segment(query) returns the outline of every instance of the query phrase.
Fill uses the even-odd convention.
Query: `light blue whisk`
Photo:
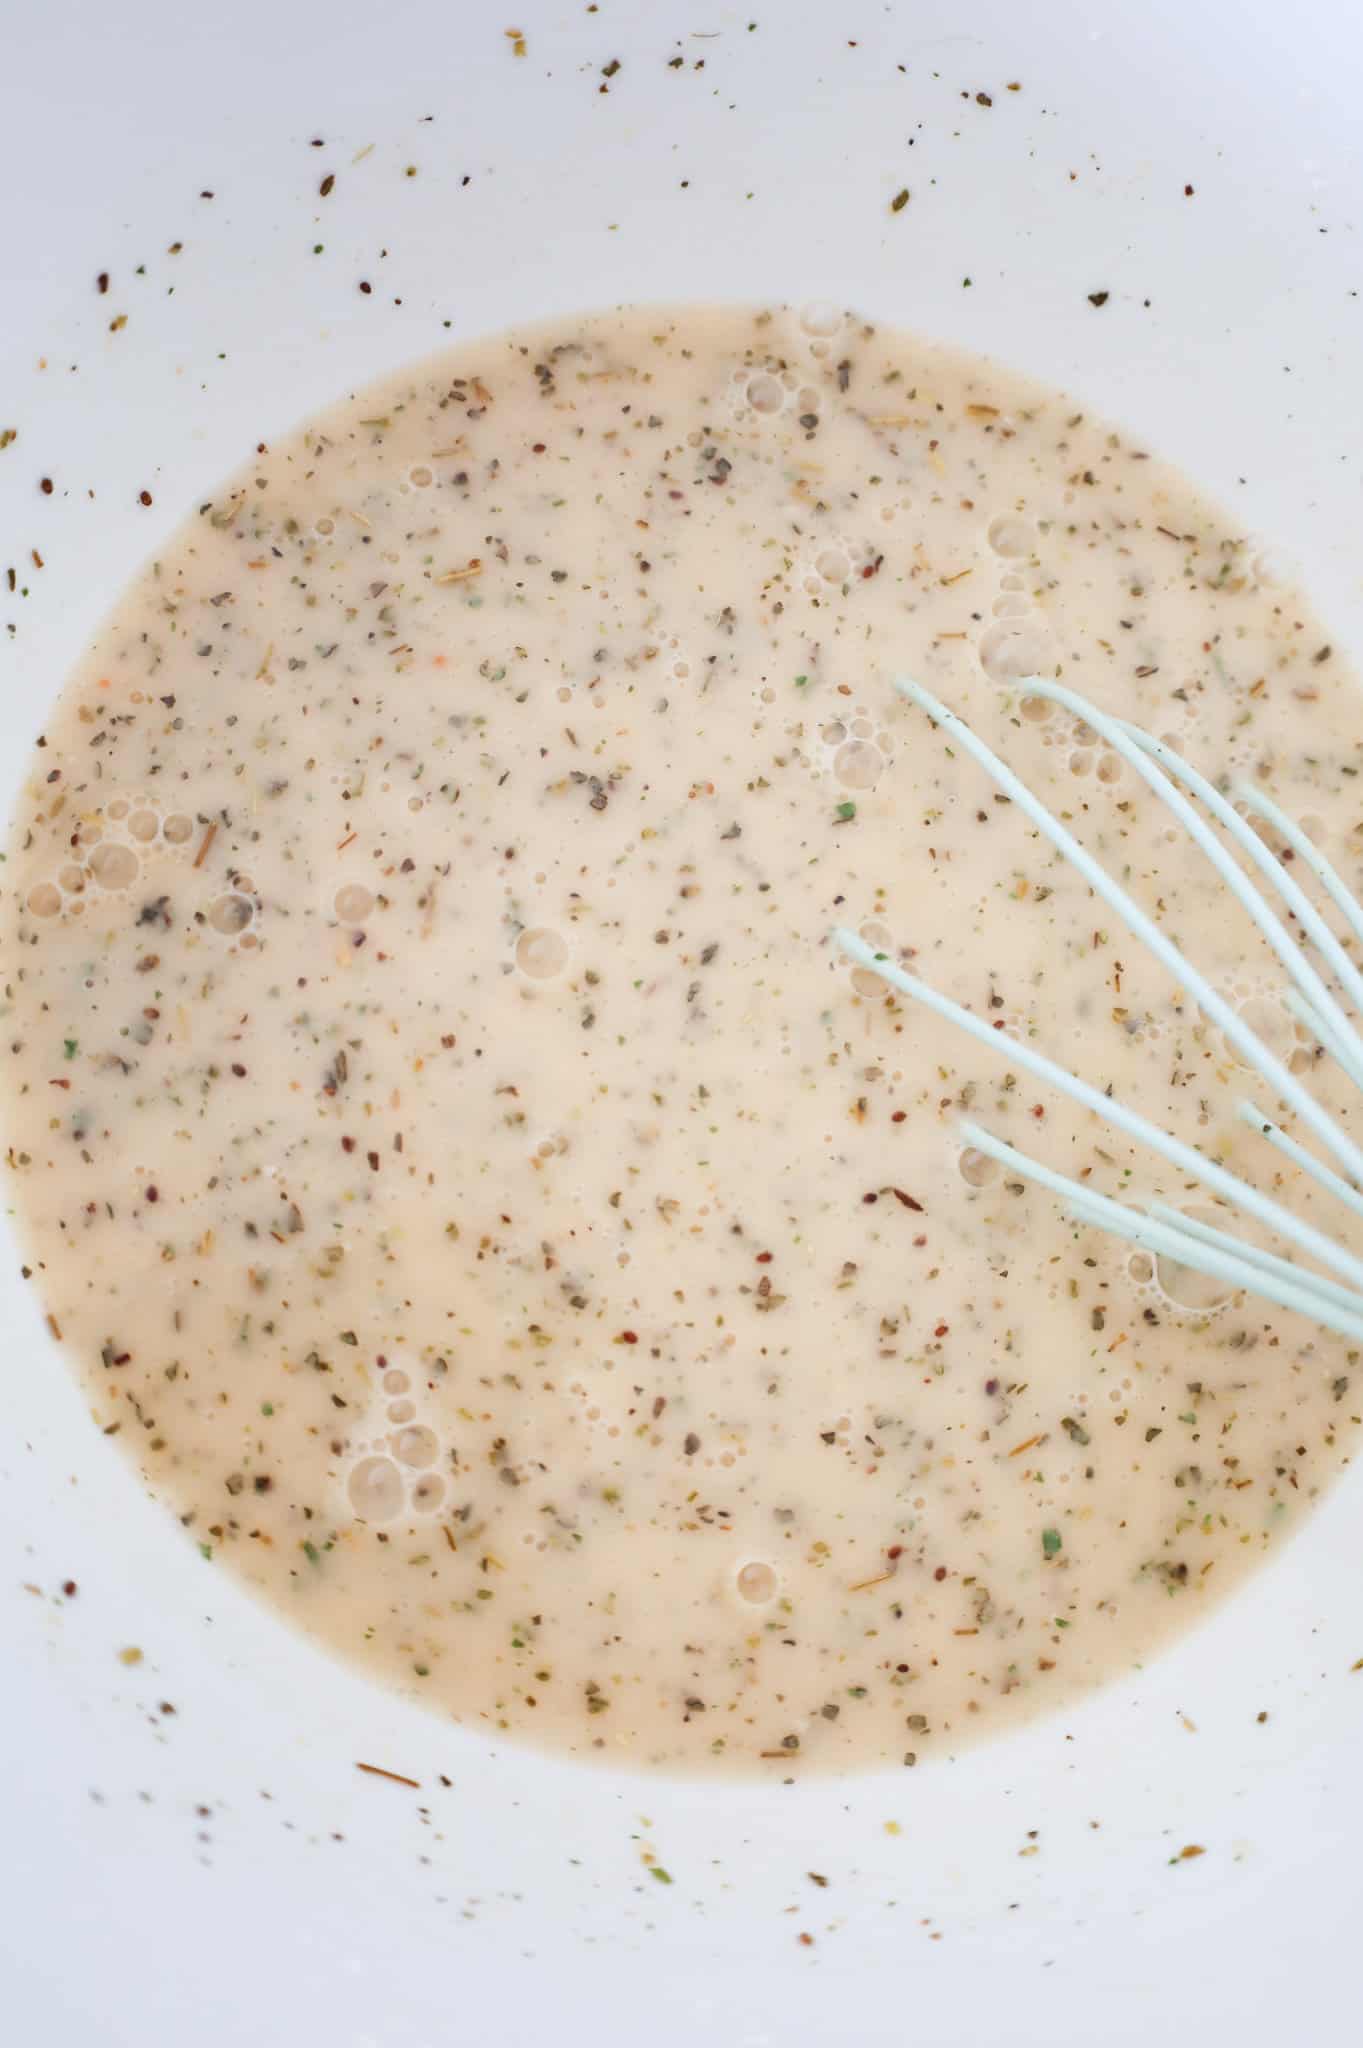
[[[1075,1219],[1298,1312],[1346,1337],[1363,1338],[1363,1260],[1270,1197],[1127,1106],[949,999],[845,927],[836,929],[833,938],[848,958],[1132,1136],[1340,1278],[1332,1279],[1155,1200],[1141,1210],[1087,1188],[968,1120],[960,1128],[966,1144],[1060,1196]],[[1289,976],[1286,1005],[1355,1084],[1363,1091],[1363,1039],[1323,977],[1187,796],[1188,791],[1286,903],[1348,999],[1363,1012],[1363,975],[1302,888],[1227,799],[1180,755],[1140,728],[1114,718],[1066,687],[1034,679],[1019,686],[1022,698],[1044,698],[1071,710],[1129,762],[1188,832],[1251,918]],[[919,684],[902,678],[894,686],[971,755],[1149,949],[1335,1161],[1339,1171],[1324,1163],[1249,1098],[1236,1104],[1239,1117],[1352,1211],[1363,1217],[1363,1151],[1129,895],[964,721]],[[1244,809],[1269,822],[1320,884],[1356,938],[1363,939],[1363,908],[1306,835],[1273,801],[1247,783],[1231,792]]]

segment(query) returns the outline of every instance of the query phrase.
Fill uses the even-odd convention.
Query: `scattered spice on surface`
[[[1020,677],[1102,668],[1125,716],[1181,724],[1202,763],[1271,760],[1281,800],[1342,836],[1356,824],[1353,679],[1301,596],[1270,586],[1240,530],[1125,433],[988,364],[820,307],[604,314],[454,348],[252,452],[136,581],[75,672],[31,760],[3,873],[11,948],[5,1148],[39,1311],[80,1368],[98,1427],[128,1449],[202,1554],[435,1712],[564,1751],[779,1782],[855,1765],[912,1769],[1137,1661],[1271,1552],[1357,1448],[1347,1353],[1285,1311],[1216,1302],[1073,1222],[1051,1198],[961,1141],[962,1118],[1035,1139],[1118,1200],[1135,1186],[1088,1116],[1022,1082],[1010,1046],[1082,1044],[1086,1070],[1198,1145],[1214,1065],[1154,966],[1099,926],[1082,879],[1039,860],[1031,827],[930,724],[889,700],[884,661],[932,678],[1088,842],[1116,844],[1187,944],[1210,929],[1225,977],[1243,972],[1216,880],[1170,847],[1125,764],[1060,706],[1023,715]],[[838,923],[1003,1029],[978,1047],[829,946]],[[1348,1086],[1326,1066],[1311,1082],[1329,1104]]]

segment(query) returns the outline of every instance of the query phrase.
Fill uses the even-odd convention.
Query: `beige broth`
[[[1294,1316],[1143,1260],[961,1148],[962,1110],[1107,1193],[1211,1207],[1173,1171],[843,961],[828,933],[847,922],[935,984],[1333,1227],[1339,1219],[1233,1117],[1247,1080],[1224,1043],[1016,810],[890,686],[910,673],[975,723],[1347,1122],[1340,1080],[1280,1004],[1271,956],[1145,787],[1069,715],[1020,712],[1017,679],[1055,674],[1169,738],[1209,772],[1251,771],[1356,874],[1363,734],[1353,680],[1296,591],[1278,584],[1234,523],[1134,440],[1009,372],[828,310],[621,312],[471,344],[368,390],[256,454],[127,591],[54,709],[18,807],[5,873],[6,1150],[33,1283],[84,1377],[93,1410],[217,1569],[237,1571],[289,1621],[466,1726],[621,1762],[779,1775],[921,1761],[1132,1668],[1244,1578],[1348,1459],[1358,1418],[1346,1346]]]

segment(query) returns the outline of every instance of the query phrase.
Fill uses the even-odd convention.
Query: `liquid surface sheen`
[[[1301,1319],[1132,1254],[961,1147],[962,1111],[1105,1193],[1216,1211],[1176,1173],[841,959],[828,934],[846,922],[945,991],[1327,1224],[1339,1218],[1233,1117],[1247,1079],[1224,1042],[1022,816],[890,686],[911,674],[972,721],[1346,1122],[1351,1109],[1329,1064],[1281,1005],[1273,960],[1163,808],[1089,729],[1016,700],[1019,677],[1055,674],[1220,773],[1254,773],[1352,877],[1359,870],[1363,728],[1353,680],[1300,598],[1234,524],[1145,449],[1061,396],[988,365],[823,310],[622,312],[473,344],[368,390],[251,458],[128,590],[55,708],[21,797],[4,876],[5,1142],[33,1286],[84,1377],[93,1411],[203,1550],[301,1629],[470,1728],[619,1763],[777,1774],[922,1762],[1136,1666],[1280,1544],[1350,1453],[1358,1418],[1345,1346]]]

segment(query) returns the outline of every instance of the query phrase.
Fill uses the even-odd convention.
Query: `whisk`
[[[1140,1207],[1114,1199],[1044,1164],[969,1119],[959,1126],[965,1144],[1060,1197],[1074,1220],[1295,1311],[1344,1336],[1363,1339],[1363,1259],[1228,1169],[1020,1040],[945,996],[849,929],[837,928],[834,941],[851,960],[1139,1141],[1330,1273],[1335,1279],[1155,1199]],[[1060,685],[1033,678],[1018,685],[1020,698],[1045,698],[1077,715],[1131,765],[1179,821],[1253,921],[1290,978],[1283,1002],[1348,1077],[1363,1090],[1363,1040],[1316,966],[1202,815],[1205,811],[1286,906],[1349,1001],[1363,1012],[1363,974],[1302,888],[1240,812],[1265,821],[1314,877],[1355,938],[1363,941],[1363,908],[1305,833],[1273,800],[1249,783],[1236,783],[1230,793],[1240,810],[1173,748]],[[1363,1216],[1363,1151],[1145,912],[963,720],[918,683],[902,678],[893,685],[980,765],[1148,948],[1336,1164],[1328,1165],[1248,1096],[1235,1105],[1241,1120],[1356,1215]]]

